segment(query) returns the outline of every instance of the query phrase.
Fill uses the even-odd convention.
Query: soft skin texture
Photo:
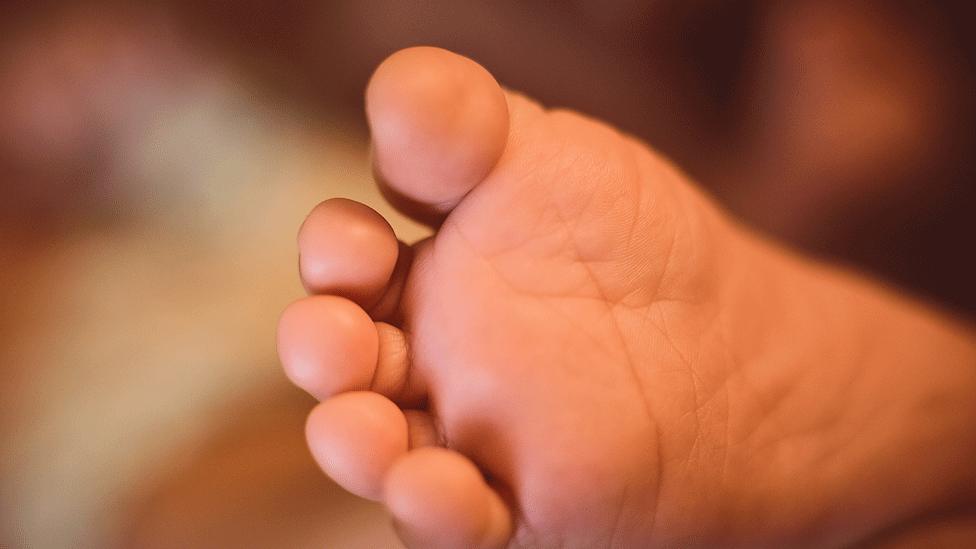
[[[300,271],[303,284],[311,293],[343,295],[354,298],[363,303],[373,304],[382,297],[376,290],[385,288],[394,270],[398,254],[398,247],[392,227],[375,211],[364,205],[346,199],[334,199],[322,203],[313,210],[299,232],[299,248],[304,249],[315,249],[316,253],[300,258]]]
[[[279,322],[278,345],[282,364],[289,379],[320,399],[353,389],[369,389],[379,360],[379,336],[366,312],[349,300],[334,296],[317,296],[312,298],[295,302],[285,310]],[[323,369],[328,369],[329,376],[321,376]]]
[[[320,405],[310,414],[306,426],[306,433],[312,453],[325,472],[349,491],[364,498],[379,500],[383,494],[382,485],[387,473],[396,460],[404,456],[408,448],[407,431],[407,422],[402,411],[389,400],[374,392],[359,391],[343,393],[332,398]]]
[[[667,161],[626,135],[576,113],[547,109],[501,88],[473,61],[436,48],[413,48],[396,53],[379,67],[366,93],[378,181],[395,205],[436,228],[434,236],[411,247],[400,245],[389,279],[395,240],[382,220],[345,201],[329,201],[312,213],[303,232],[326,214],[339,231],[301,240],[302,263],[332,265],[331,275],[349,287],[350,273],[370,273],[356,291],[339,292],[346,300],[307,297],[282,317],[278,345],[287,370],[296,355],[305,359],[295,383],[318,396],[358,390],[323,401],[309,419],[309,445],[327,473],[355,493],[384,500],[410,547],[553,547],[830,546],[860,542],[905,521],[972,503],[976,489],[976,349],[972,330],[852,274],[795,256],[736,225]],[[336,310],[346,314],[354,301],[376,320],[335,330]],[[372,353],[375,338],[377,359],[367,365],[354,349],[362,343]],[[323,275],[307,288],[339,288]],[[339,241],[349,234],[360,235],[355,247]]]

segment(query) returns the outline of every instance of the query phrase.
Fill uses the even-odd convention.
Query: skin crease
[[[331,332],[324,313],[310,314],[302,329],[285,313],[278,344],[287,371],[299,355],[320,361],[319,373],[295,381],[308,391],[328,381],[338,391],[364,389],[342,381],[368,378],[372,393],[348,392],[321,403],[309,420],[309,443],[326,472],[347,488],[386,503],[410,547],[832,546],[855,543],[903,521],[974,501],[976,479],[971,465],[976,457],[976,347],[972,330],[854,275],[795,256],[736,225],[670,164],[633,139],[573,112],[547,110],[518,95],[502,91],[474,62],[435,48],[410,48],[394,55],[378,68],[366,95],[379,183],[438,229],[434,237],[404,251],[388,281],[359,292],[334,291],[373,311],[378,341],[377,359],[347,350],[365,334]],[[357,206],[335,202],[325,208],[335,226],[374,224],[355,231],[375,239],[374,246],[302,245],[302,260],[328,261],[333,250],[389,249],[396,241]],[[389,426],[357,429],[358,416],[343,410],[376,410]],[[374,252],[343,256],[351,272],[364,268]],[[381,313],[361,295],[385,295]],[[340,303],[317,301],[309,307],[327,309]],[[337,370],[328,345],[343,359]],[[333,334],[327,346],[315,334]]]

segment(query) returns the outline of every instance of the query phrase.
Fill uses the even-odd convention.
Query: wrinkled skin
[[[282,361],[292,381],[324,400],[307,423],[310,447],[326,472],[354,493],[385,502],[410,547],[592,547],[814,545],[855,543],[897,523],[971,497],[973,442],[974,343],[971,331],[856,277],[791,255],[736,225],[678,171],[639,142],[578,114],[544,109],[519,95],[502,91],[485,71],[469,60],[430,47],[396,53],[379,68],[366,94],[378,180],[393,204],[436,227],[434,236],[411,247],[397,246],[391,229],[376,213],[349,201],[328,201],[311,213],[300,234],[303,282],[315,295],[286,309],[278,335]]]

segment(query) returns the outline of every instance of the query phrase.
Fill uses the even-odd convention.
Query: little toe
[[[306,437],[313,456],[324,472],[338,484],[353,494],[369,499],[378,500],[382,499],[384,478],[394,462],[408,451],[408,436],[407,423],[402,411],[387,398],[372,392],[351,392],[336,396],[318,405],[310,414],[306,426]]]
[[[300,270],[302,282],[310,293],[339,295],[350,299],[367,308],[371,307],[384,296],[399,257],[399,245],[393,230],[387,221],[378,213],[361,203],[341,198],[334,198],[321,203],[312,210],[299,230]]]
[[[375,169],[383,191],[395,206],[416,218],[434,224],[454,207],[462,197],[483,179],[497,162],[505,148],[509,126],[508,108],[504,92],[487,70],[469,59],[438,48],[414,47],[395,53],[377,68],[368,87],[366,97],[367,114],[372,132]]]
[[[505,547],[511,535],[512,527],[511,514],[499,495],[488,486],[477,467],[467,458],[456,452],[442,448],[426,447],[410,451],[393,464],[386,477],[384,491],[384,502],[393,516],[398,533],[410,548],[446,548],[484,549]]]
[[[278,329],[278,353],[286,374],[292,382],[320,400],[344,391],[368,389],[375,373],[379,354],[379,337],[374,323],[361,307],[344,298],[335,296],[311,296],[293,303],[282,313]]]

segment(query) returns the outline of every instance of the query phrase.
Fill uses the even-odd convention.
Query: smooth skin
[[[378,183],[394,206],[437,229],[432,237],[410,247],[397,241],[385,219],[363,205],[336,198],[319,205],[304,223],[299,240],[303,283],[314,295],[289,306],[280,322],[278,351],[291,380],[323,401],[307,420],[308,445],[327,474],[354,493],[386,503],[405,542],[412,548],[762,546],[843,545],[863,541],[899,524],[973,503],[976,497],[976,345],[973,330],[852,274],[796,256],[739,227],[673,166],[638,141],[577,113],[548,109],[503,88],[476,62],[440,49],[418,46],[394,54],[377,69],[365,94]]]

